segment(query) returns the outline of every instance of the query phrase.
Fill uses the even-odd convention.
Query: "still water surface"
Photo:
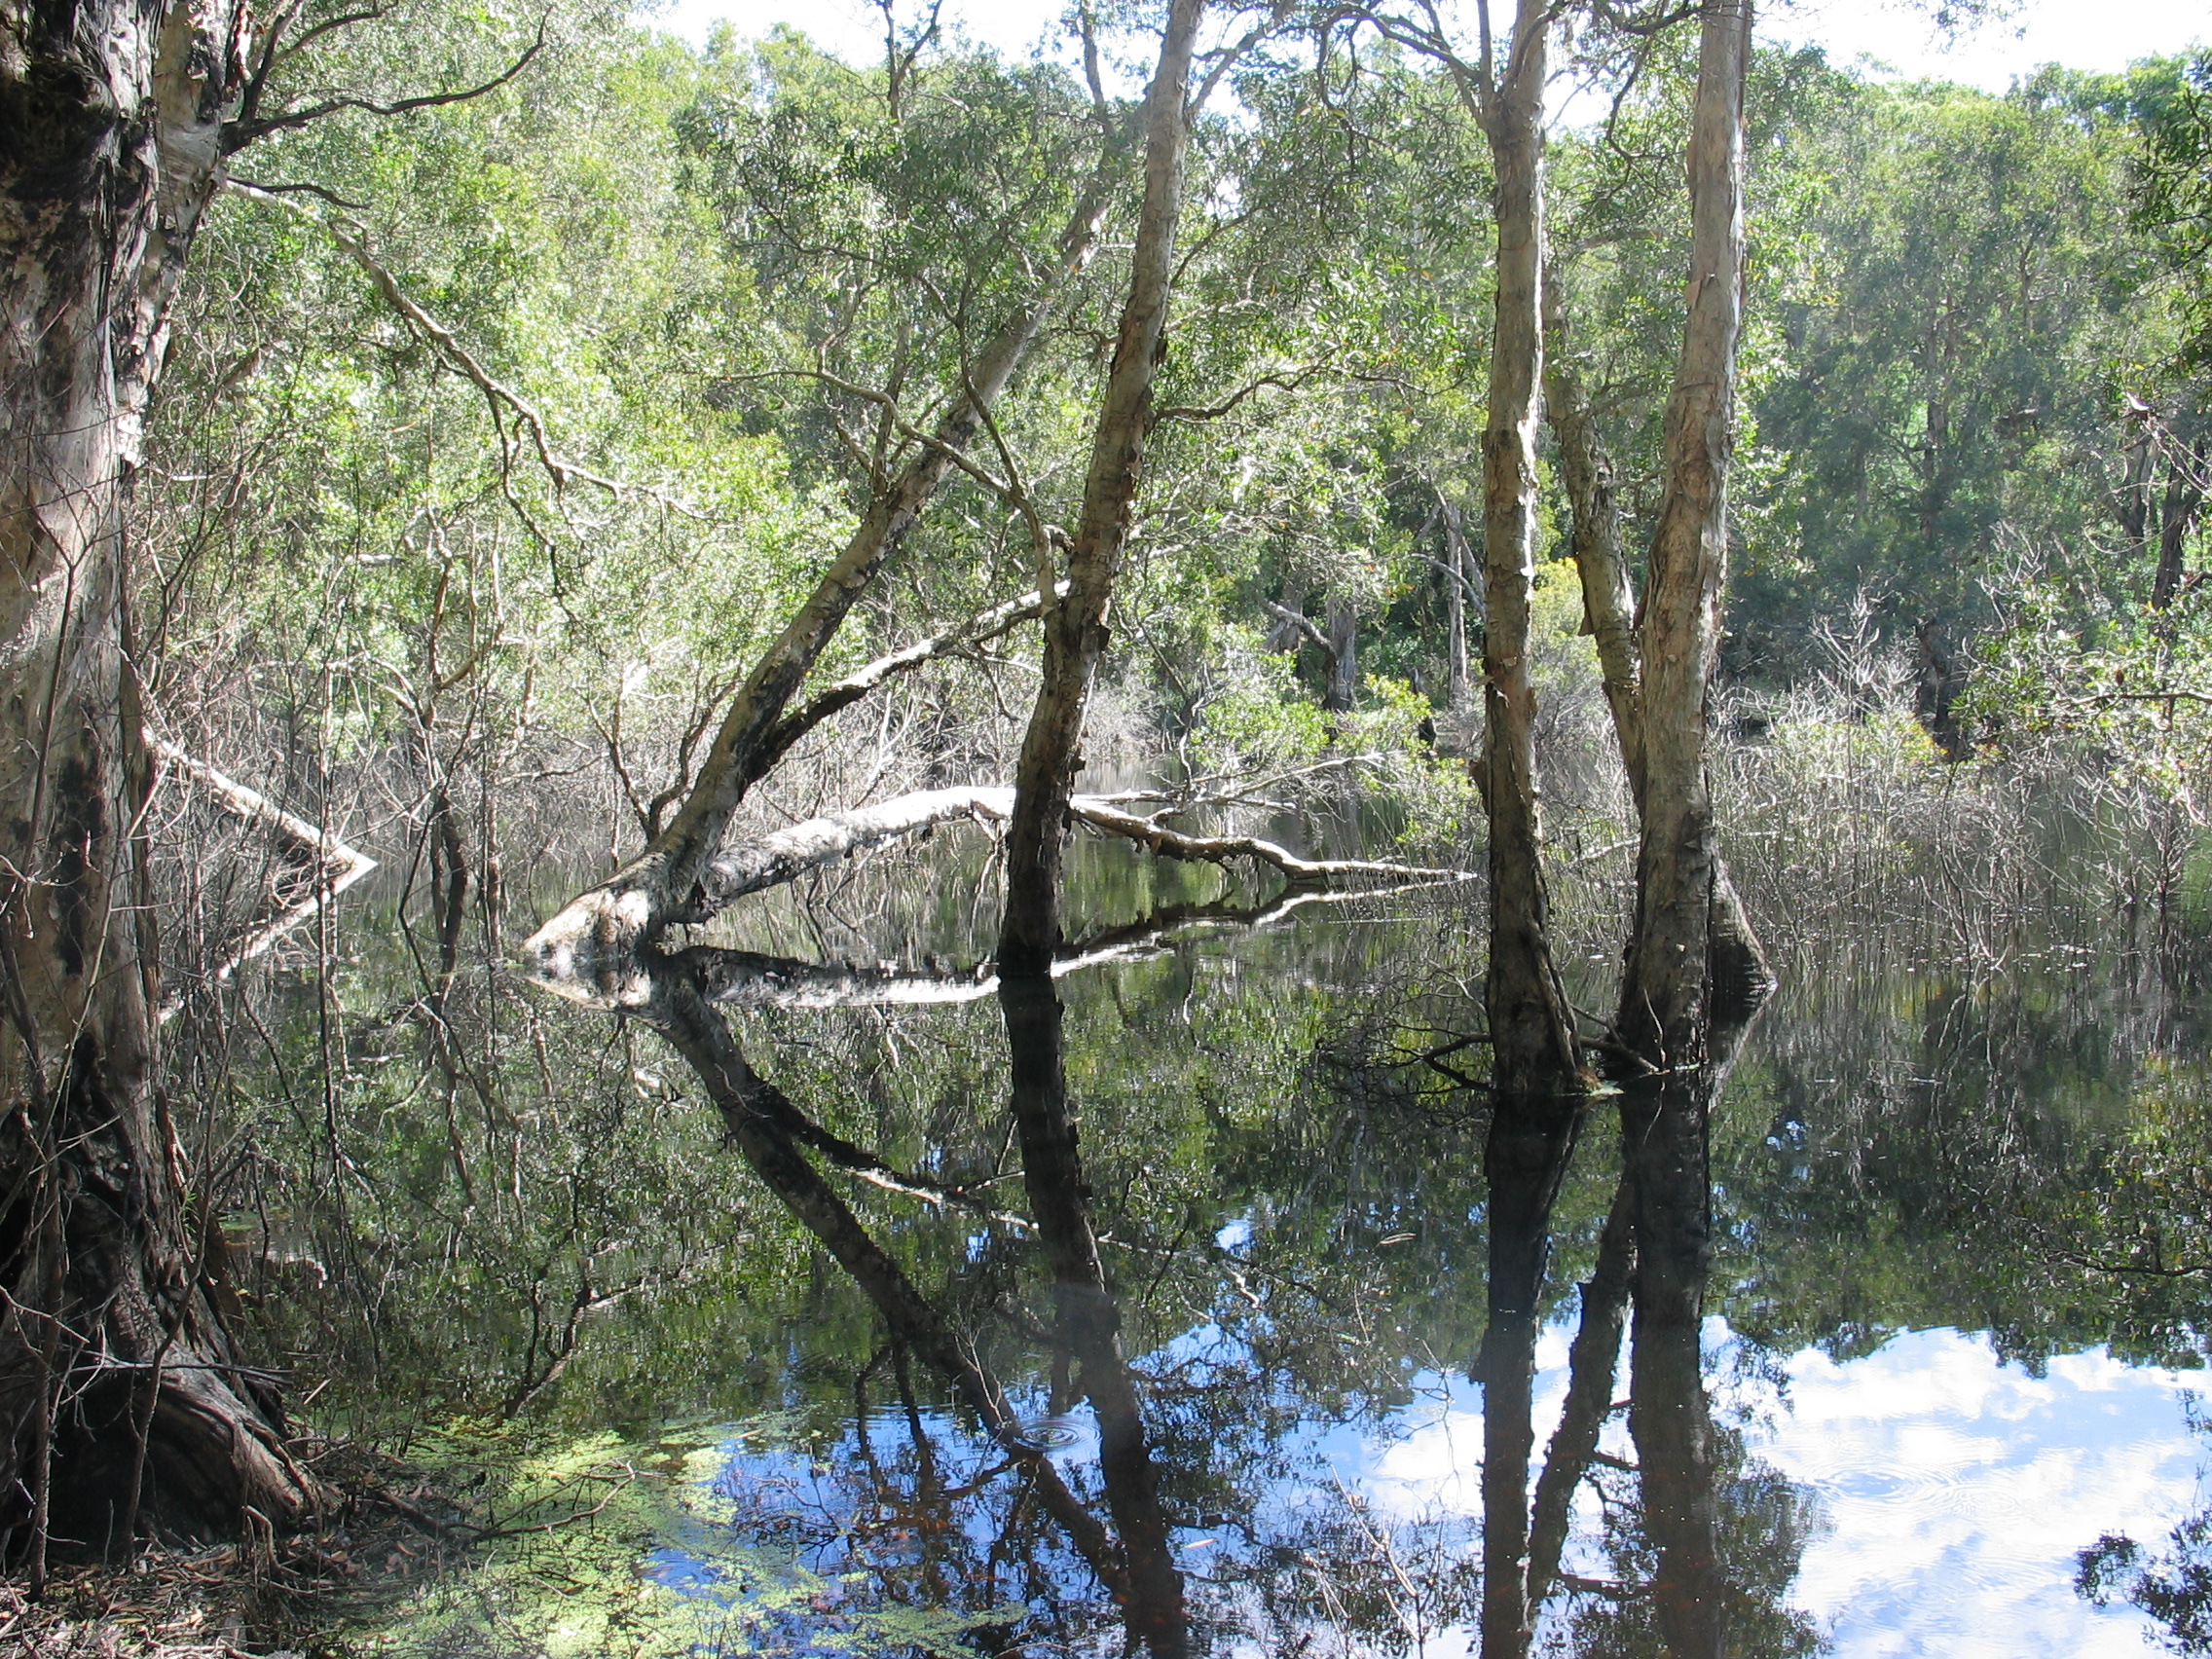
[[[1556,1185],[1556,1199],[1493,1190],[1470,947],[1480,897],[1465,887],[1270,909],[1262,896],[1099,846],[1078,859],[1059,1055],[1082,1130],[1071,1146],[1007,1122],[1007,1026],[984,960],[995,912],[970,846],[903,865],[872,888],[778,902],[724,924],[726,956],[691,959],[753,1066],[839,1139],[909,1176],[966,1189],[950,1205],[833,1171],[831,1184],[1007,1405],[995,1433],[923,1339],[887,1343],[879,1306],[818,1247],[801,1303],[733,1300],[691,1364],[738,1353],[755,1385],[657,1401],[664,1500],[627,1543],[634,1582],[583,1592],[664,1621],[594,1611],[527,1628],[446,1603],[387,1634],[445,1651],[608,1651],[657,1641],[735,1652],[1465,1653],[1482,1635],[1486,1432],[1485,1384],[1518,1363],[1490,1272],[1503,1243],[1545,1269],[1527,1340],[1529,1472],[1512,1490],[1521,1527],[1566,1492],[1568,1530],[1532,1622],[1535,1652],[1911,1655],[2143,1654],[2170,1633],[2116,1581],[2100,1602],[2076,1587],[2080,1552],[2124,1533],[2151,1564],[2201,1503],[2199,1208],[2207,1113],[2197,995],[2155,961],[2050,932],[1968,969],[1921,946],[1845,938],[1785,954],[1784,989],[1751,1029],[1718,1097],[1649,1106],[1683,1118],[1687,1162],[1625,1182],[1620,1102],[1604,1099],[1512,1181]],[[1598,1412],[1594,1454],[1556,1444],[1608,1211],[1642,1190],[1642,1254],[1686,1281],[1697,1322],[1671,1336],[1663,1294],[1631,1277],[1616,1358],[1583,1391]],[[1069,1269],[1087,1239],[1117,1299],[1103,1313]],[[1586,1007],[1604,997],[1602,950],[1588,950]]]

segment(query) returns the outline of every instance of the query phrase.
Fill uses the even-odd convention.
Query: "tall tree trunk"
[[[1545,400],[1547,417],[1557,442],[1559,465],[1570,505],[1570,550],[1576,564],[1584,600],[1584,632],[1593,638],[1600,661],[1604,686],[1632,794],[1641,795],[1641,673],[1636,649],[1634,586],[1621,552],[1619,514],[1614,493],[1612,461],[1604,448],[1572,352],[1571,326],[1556,273],[1546,269],[1543,289]]]
[[[1078,529],[1069,551],[1066,597],[1045,615],[1043,676],[1015,773],[1016,803],[1006,840],[1007,899],[998,950],[1002,973],[1047,973],[1058,939],[1058,893],[1067,802],[1082,767],[1081,735],[1089,688],[1108,637],[1107,609],[1122,562],[1151,422],[1152,393],[1164,344],[1189,131],[1187,86],[1201,0],[1172,0],[1158,69],[1144,104],[1145,182],[1130,279],[1095,433]]]
[[[1089,262],[1124,147],[1109,136],[1095,171],[1076,202],[1057,248],[1058,258],[1028,303],[983,348],[936,429],[872,499],[848,542],[740,688],[682,804],[649,845],[608,881],[573,899],[525,942],[522,953],[544,979],[625,979],[636,948],[654,940],[673,922],[705,920],[719,903],[699,883],[748,792],[783,756],[789,741],[779,741],[787,706],[860,597],[899,547],[1014,374],[1068,283]]]
[[[2178,435],[2167,431],[2168,476],[2159,508],[2159,553],[2155,574],[2152,602],[2154,609],[2168,609],[2180,587],[2186,540],[2194,527],[2205,494],[2203,483],[2212,443],[2200,436],[2193,445],[2185,444]]]
[[[1486,621],[1484,652],[1491,933],[1486,1001],[1496,1086],[1510,1091],[1555,1092],[1572,1086],[1580,1070],[1570,1013],[1549,944],[1547,885],[1541,864],[1534,737],[1535,695],[1529,657],[1537,532],[1538,485],[1536,443],[1543,352],[1540,317],[1544,238],[1542,128],[1549,7],[1545,0],[1520,0],[1504,74],[1486,101],[1485,124],[1494,169],[1493,207],[1497,228],[1495,320],[1485,434]]]
[[[1101,1472],[1125,1562],[1123,1602],[1130,1632],[1157,1659],[1180,1659],[1191,1650],[1182,1588],[1137,1395],[1120,1342],[1120,1313],[1090,1224],[1064,1061],[1060,1008],[1050,973],[1060,940],[1058,897],[1064,838],[1089,689],[1107,640],[1107,612],[1122,561],[1150,425],[1152,390],[1164,346],[1190,120],[1187,87],[1202,0],[1171,0],[1157,72],[1147,94],[1145,186],[1129,287],[1098,420],[1078,532],[1070,548],[1066,598],[1046,614],[1043,675],[1019,759],[1006,843],[1006,901],[999,944],[1000,997],[1012,1056],[1011,1104],[1039,1235],[1053,1275],[1058,1335],[1078,1368],[1076,1380],[1099,1420]]]
[[[1641,622],[1641,814],[1637,910],[1616,1026],[1618,1037],[1655,1068],[1700,1065],[1714,1000],[1714,917],[1723,887],[1707,768],[1710,686],[1719,640],[1727,561],[1727,476],[1732,451],[1736,349],[1742,320],[1744,104],[1751,26],[1751,0],[1706,0],[1701,9],[1701,47],[1691,148],[1692,251],[1688,320],[1666,421],[1666,478]]]
[[[1357,608],[1351,598],[1333,588],[1327,599],[1327,633],[1329,647],[1326,689],[1322,706],[1326,712],[1348,714],[1354,707],[1358,682],[1356,642]]]
[[[0,1333],[0,1529],[39,1578],[47,1534],[125,1544],[141,1512],[184,1530],[233,1530],[251,1512],[281,1528],[308,1511],[313,1490],[285,1456],[275,1388],[240,1364],[213,1296],[215,1235],[196,1244],[185,1215],[183,1156],[156,1094],[155,957],[143,820],[152,779],[129,643],[124,507],[186,256],[222,174],[222,130],[242,91],[251,21],[237,0],[94,0],[87,6],[9,0],[0,40],[0,387],[7,437],[0,447],[0,1073],[7,1116],[0,1127],[0,1279],[11,1300]]]
[[[1447,554],[1447,707],[1455,716],[1466,713],[1471,684],[1466,611],[1472,562],[1465,535],[1463,515],[1456,505],[1443,501],[1440,510],[1446,533]]]

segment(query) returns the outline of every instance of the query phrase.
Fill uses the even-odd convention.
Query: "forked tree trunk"
[[[1560,468],[1570,505],[1570,547],[1579,574],[1585,608],[1584,631],[1594,639],[1620,754],[1640,821],[1643,792],[1642,678],[1633,581],[1621,552],[1619,513],[1613,488],[1613,470],[1572,353],[1571,326],[1561,287],[1547,270],[1544,289],[1546,414],[1557,440]],[[1748,1014],[1773,989],[1772,971],[1723,861],[1715,854],[1711,951],[1716,1004],[1735,1014]]]
[[[157,987],[143,817],[152,779],[129,644],[123,510],[187,251],[221,177],[222,129],[241,92],[251,22],[238,0],[95,0],[87,6],[10,0],[0,40],[0,1097],[8,1112],[0,1130],[0,1281],[11,1299],[0,1332],[0,1516],[8,1550],[41,1575],[47,1536],[123,1545],[142,1515],[189,1531],[233,1530],[251,1516],[282,1529],[311,1507],[313,1489],[284,1456],[278,1398],[267,1380],[241,1366],[216,1305],[213,1234],[196,1245],[185,1213],[183,1155],[155,1091]]]
[[[1485,434],[1485,792],[1489,814],[1491,932],[1486,1006],[1497,1088],[1511,1091],[1557,1092],[1572,1086],[1580,1072],[1568,1003],[1550,949],[1547,885],[1541,864],[1534,735],[1535,696],[1529,655],[1538,525],[1537,433],[1542,357],[1540,312],[1544,237],[1542,129],[1549,5],[1543,0],[1520,0],[1505,71],[1483,112],[1494,169],[1493,206],[1497,229],[1495,321]]]
[[[1707,767],[1710,686],[1719,640],[1727,561],[1727,475],[1732,453],[1736,351],[1741,322],[1743,254],[1743,104],[1750,42],[1751,0],[1705,0],[1691,149],[1692,256],[1687,324],[1666,421],[1666,477],[1641,621],[1641,818],[1636,912],[1616,1034],[1654,1068],[1694,1067],[1701,1064],[1714,1002],[1714,916],[1723,886]]]

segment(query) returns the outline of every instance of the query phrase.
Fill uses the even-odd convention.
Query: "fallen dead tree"
[[[740,898],[788,884],[810,871],[936,827],[964,820],[998,827],[1013,819],[1015,793],[1013,788],[965,786],[918,792],[876,804],[817,817],[721,850],[703,869],[698,880],[703,908],[711,915]],[[1225,865],[1241,861],[1275,871],[1296,891],[1371,878],[1400,885],[1473,879],[1470,871],[1358,860],[1307,859],[1264,837],[1229,834],[1196,834],[1175,830],[1162,821],[1184,809],[1172,803],[1150,815],[1129,810],[1131,797],[1079,794],[1069,798],[1067,817],[1101,833],[1130,840],[1161,858]],[[623,989],[639,972],[628,953],[613,956],[578,949],[578,937],[548,927],[525,945],[527,967],[537,981],[580,1000],[622,1004],[637,994]],[[916,1001],[949,999],[917,991]]]

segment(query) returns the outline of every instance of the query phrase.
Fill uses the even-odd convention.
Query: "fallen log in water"
[[[810,819],[723,850],[707,866],[700,878],[700,916],[715,914],[736,899],[790,883],[808,871],[938,826],[964,820],[1002,826],[1013,816],[1013,788],[963,786],[913,793],[885,802]],[[1102,833],[1134,841],[1161,857],[1223,865],[1243,860],[1280,873],[1294,890],[1324,888],[1341,881],[1370,879],[1396,885],[1468,881],[1474,872],[1370,861],[1306,859],[1261,836],[1190,834],[1165,826],[1173,804],[1150,816],[1128,810],[1126,798],[1083,793],[1070,798],[1068,817]],[[594,936],[548,927],[524,946],[525,968],[538,983],[576,1000],[610,1006],[633,1006],[646,991],[634,949],[598,950]],[[914,987],[912,1001],[951,1000],[952,987],[941,982]],[[960,985],[961,998],[990,994],[988,983],[976,990]]]
[[[1013,788],[963,787],[916,793],[876,805],[809,820],[720,853],[710,863],[702,884],[715,909],[737,898],[788,882],[807,870],[939,824],[963,819],[1004,824],[1011,816],[1014,794]],[[1167,814],[1140,815],[1108,795],[1078,794],[1070,797],[1069,816],[1104,833],[1134,840],[1161,857],[1222,864],[1243,859],[1272,868],[1295,884],[1317,884],[1347,877],[1373,876],[1400,881],[1470,879],[1471,872],[1359,860],[1309,860],[1264,838],[1235,835],[1196,835],[1170,829],[1161,821]]]

